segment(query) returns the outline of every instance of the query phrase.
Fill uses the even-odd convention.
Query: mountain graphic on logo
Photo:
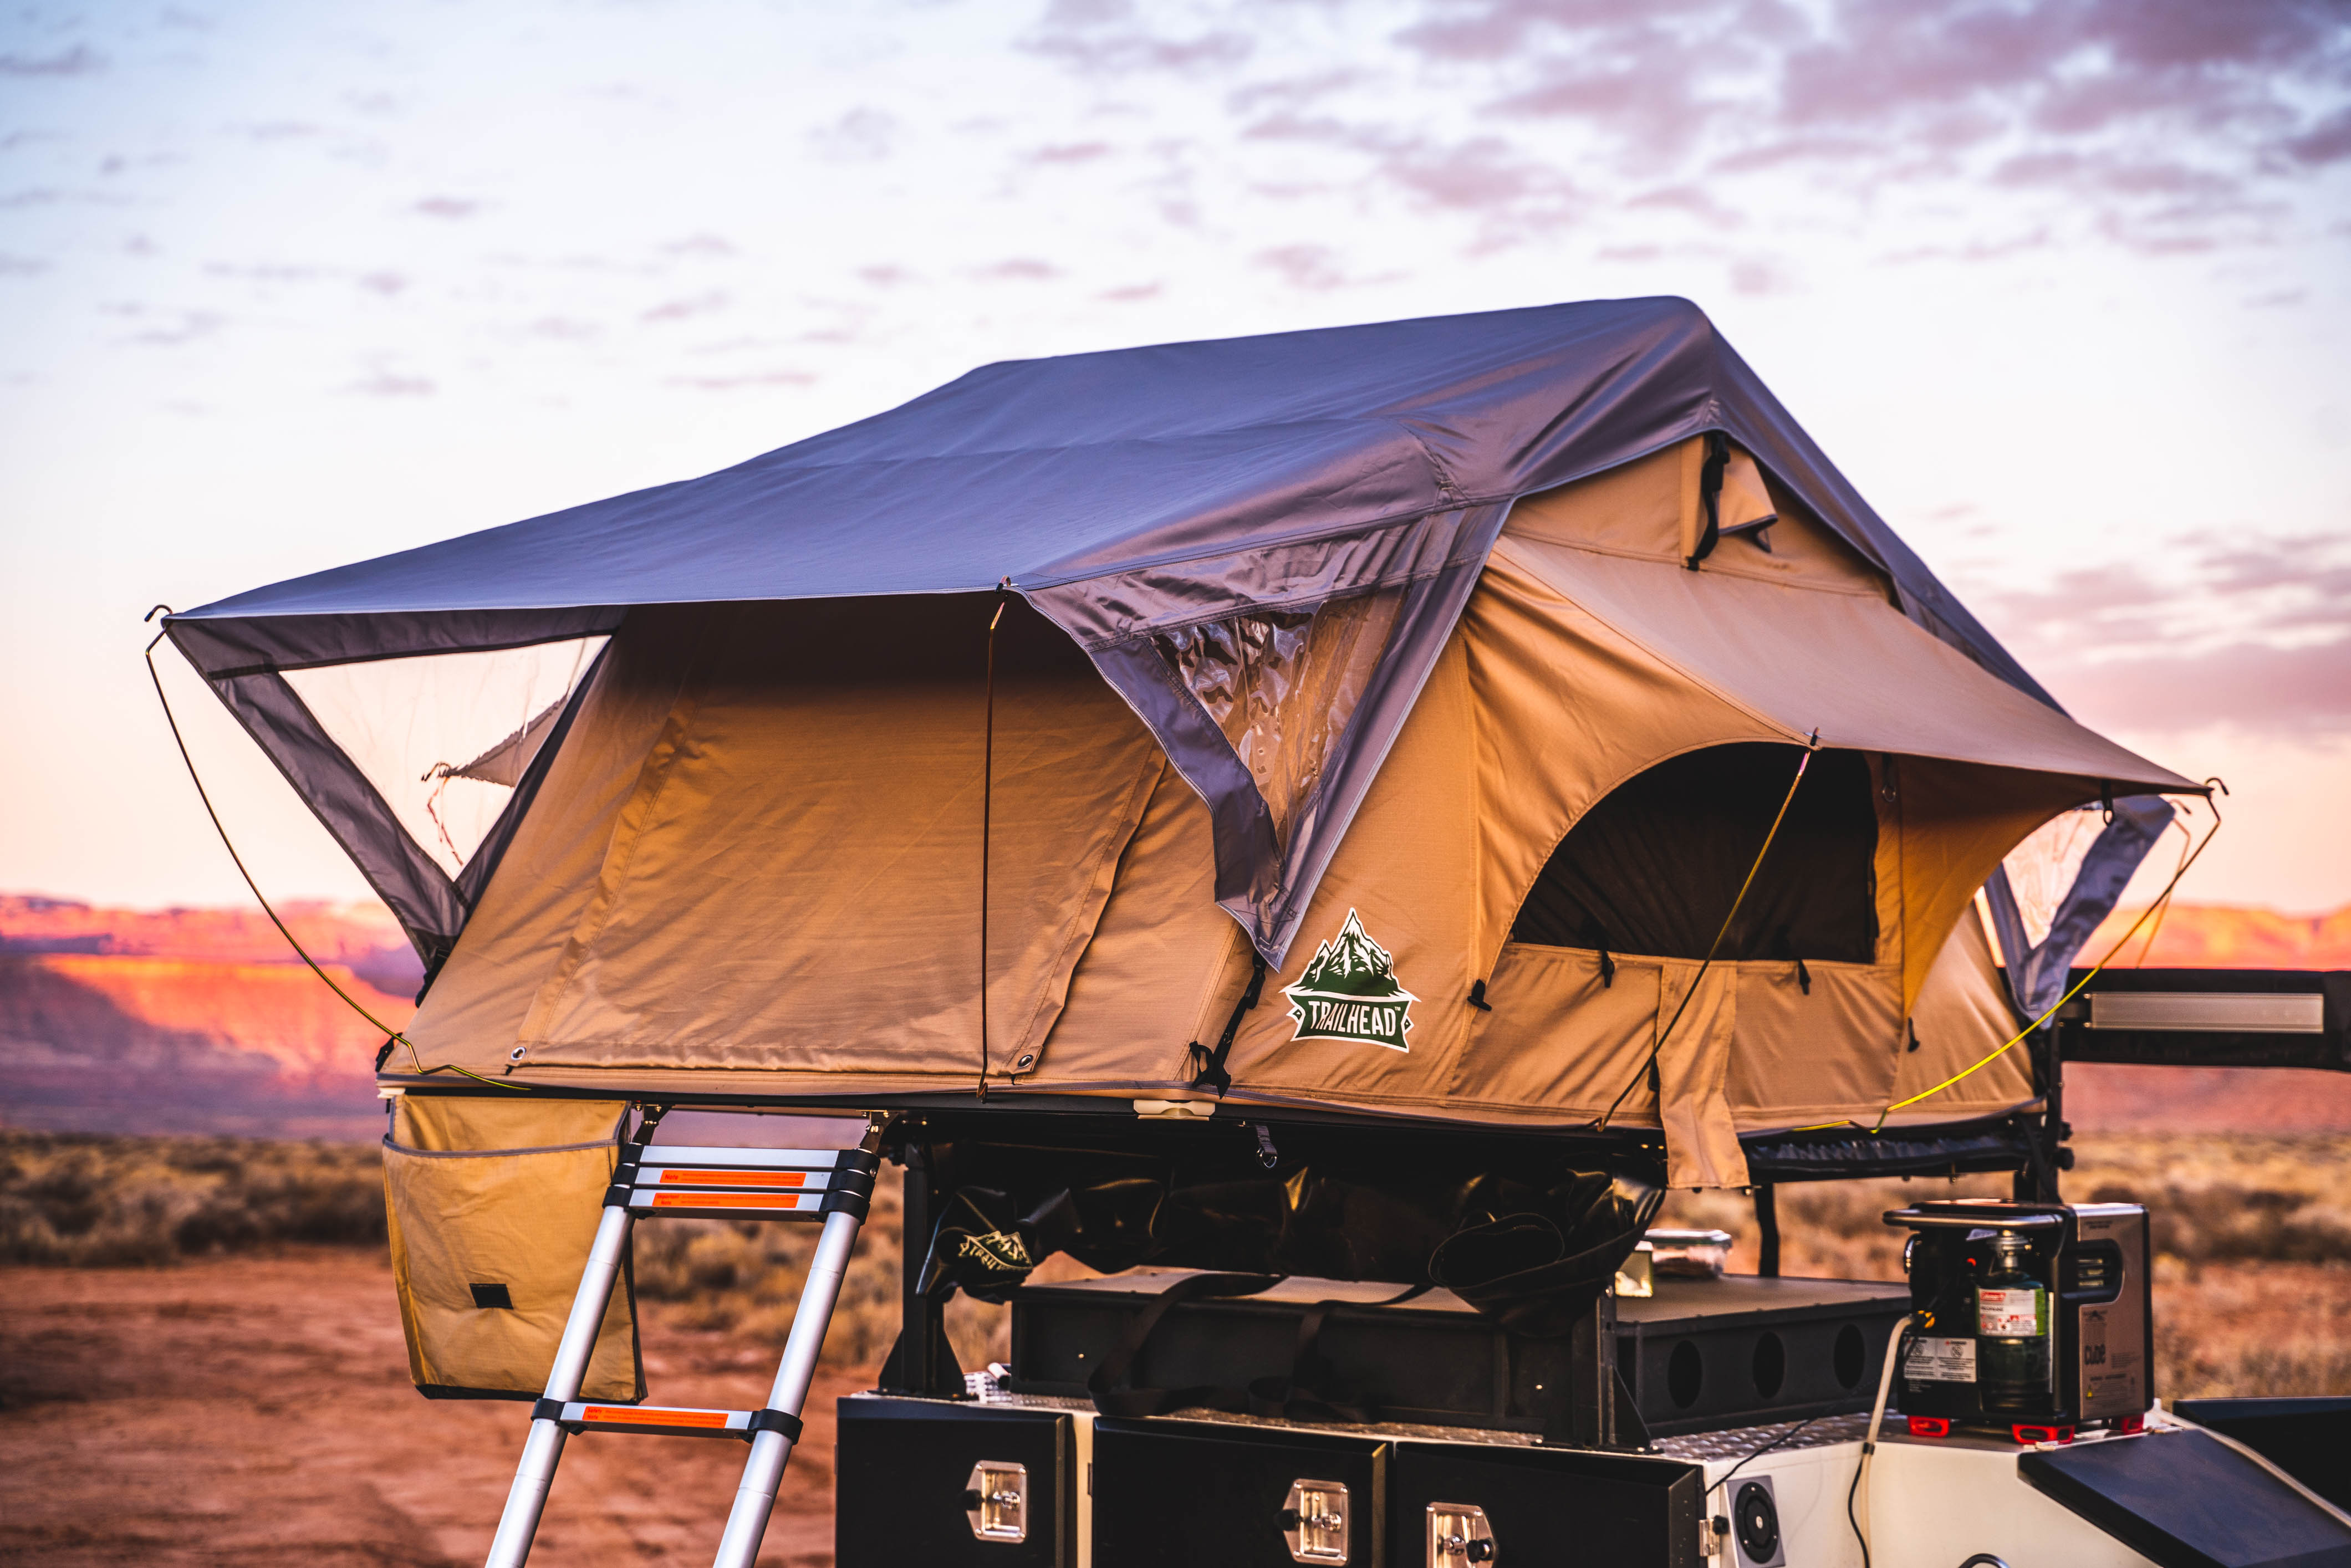
[[[1367,933],[1356,910],[1351,908],[1338,936],[1322,943],[1297,982],[1284,988],[1295,1026],[1292,1041],[1324,1040],[1372,1044],[1401,1051],[1408,1050],[1405,1038],[1411,1026],[1410,1005],[1420,998],[1405,988],[1395,975],[1393,956]]]

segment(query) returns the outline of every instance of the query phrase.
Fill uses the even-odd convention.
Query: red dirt
[[[327,1250],[202,1261],[167,1270],[0,1269],[0,1560],[69,1564],[238,1564],[269,1561],[439,1568],[481,1562],[507,1489],[528,1416],[518,1403],[425,1402],[410,1388],[388,1265],[379,1254]],[[716,1545],[745,1452],[734,1442],[614,1436],[569,1443],[533,1559],[552,1565],[706,1561]],[[676,1325],[674,1308],[646,1302],[646,1364],[655,1401],[744,1408],[762,1402],[774,1368],[769,1353]],[[870,1375],[821,1375],[810,1400],[807,1439],[792,1459],[760,1563],[802,1568],[831,1564],[833,1399],[872,1382]]]

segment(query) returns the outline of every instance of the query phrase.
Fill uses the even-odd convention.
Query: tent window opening
[[[1512,926],[1514,942],[1702,960],[1756,858],[1802,754],[1796,746],[1750,743],[1704,748],[1661,763],[1620,785],[1578,821],[1540,873]],[[1874,962],[1876,939],[1874,874],[1876,821],[1867,764],[1860,753],[1830,750],[1817,754],[1717,956],[1723,961],[1755,959]]]
[[[324,730],[388,806],[402,828],[446,875],[456,877],[485,841],[608,640],[597,635],[505,649],[358,662],[286,672],[285,678]]]
[[[1301,811],[1311,807],[1324,771],[1388,645],[1404,597],[1399,589],[1335,598],[1310,610],[1253,612],[1177,628],[1155,638],[1159,653],[1218,727],[1252,778],[1283,840]]]

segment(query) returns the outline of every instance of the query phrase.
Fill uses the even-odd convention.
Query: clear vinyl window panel
[[[2037,829],[2004,858],[2003,863],[2030,946],[2037,946],[2046,940],[2058,910],[2076,881],[2085,859],[2106,826],[2103,810],[2095,805],[2064,811]],[[1991,935],[1997,951],[1998,936]]]
[[[1259,612],[1226,617],[1163,632],[1155,640],[1159,652],[1219,727],[1253,779],[1285,842],[1300,812],[1311,807],[1330,759],[1388,645],[1404,598],[1400,589],[1347,596],[1305,611]]]
[[[452,877],[461,872],[508,804],[519,782],[608,639],[601,635],[505,650],[368,661],[286,673],[285,677],[324,730],[381,795],[410,837]]]

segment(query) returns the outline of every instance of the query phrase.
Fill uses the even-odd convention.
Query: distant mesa
[[[371,1074],[381,1037],[307,971],[257,908],[116,909],[53,897],[0,894],[0,1123],[49,1130],[370,1138],[383,1127]],[[2079,1065],[2068,1071],[2067,1116],[2079,1130],[2240,1133],[2351,1131],[2351,1074]],[[2144,963],[2156,966],[2351,969],[2351,907],[2307,918],[2228,905],[2179,905],[2168,911]],[[406,1025],[423,970],[391,917],[377,905],[298,903],[280,910],[303,945],[361,1003],[393,1028]],[[1334,943],[1319,979],[1333,990],[1358,995],[1396,988],[1384,956],[1368,937]],[[2137,914],[2127,910],[2108,922],[2087,952],[2102,956]],[[2116,962],[2137,963],[2141,941],[2134,941]]]
[[[11,1125],[57,1130],[340,1137],[373,1136],[382,1126],[372,1087],[372,1061],[383,1038],[308,971],[258,909],[119,910],[57,898],[0,894],[0,1117]],[[423,969],[402,935],[380,906],[298,903],[280,912],[308,952],[384,1023],[400,1028],[411,1016]]]

